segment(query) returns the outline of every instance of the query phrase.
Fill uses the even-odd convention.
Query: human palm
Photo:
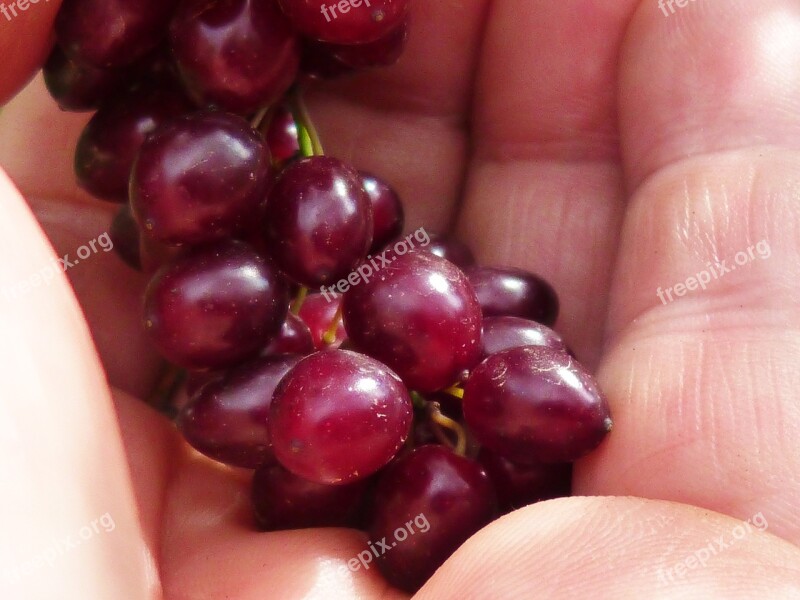
[[[549,278],[563,298],[559,328],[579,358],[597,369],[615,416],[615,429],[599,450],[577,466],[574,489],[581,496],[533,505],[498,520],[467,541],[418,594],[420,598],[707,598],[800,597],[800,411],[796,397],[800,381],[800,235],[800,7],[795,0],[698,0],[666,18],[654,2],[626,0],[415,0],[410,47],[399,66],[312,89],[308,101],[328,151],[394,183],[407,204],[407,226],[454,231],[472,246],[482,263],[524,267]],[[363,533],[335,528],[258,534],[249,522],[247,474],[218,467],[186,450],[168,421],[143,403],[161,370],[138,321],[144,279],[111,255],[100,252],[67,272],[81,309],[63,280],[34,287],[20,297],[0,294],[0,473],[4,492],[0,501],[0,587],[8,598],[348,598],[397,597],[374,569],[353,573],[339,568],[367,546]],[[90,199],[73,185],[70,152],[87,116],[58,113],[38,78],[0,114],[0,162],[30,205],[59,257],[106,232],[114,207]],[[0,289],[31,277],[53,257],[19,193],[5,180],[0,183]],[[0,30],[4,61],[0,97],[11,94],[46,51],[55,2],[37,5]],[[116,524],[22,578],[4,578],[2,570],[41,553],[55,537],[71,535],[106,512]],[[675,285],[764,241],[771,250],[679,297]],[[670,288],[674,301],[661,302],[656,291]]]

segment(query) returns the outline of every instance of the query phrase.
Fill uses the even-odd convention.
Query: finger
[[[558,327],[579,357],[590,365],[595,363],[600,349],[611,269],[623,207],[615,113],[616,60],[624,29],[633,1],[572,0],[557,2],[544,1],[500,0],[492,5],[478,76],[474,116],[474,149],[464,211],[459,223],[459,235],[475,245],[481,262],[522,267],[538,273],[553,283],[563,302]]]
[[[53,37],[51,32],[54,18],[60,4],[59,0],[11,0],[0,4],[0,55],[4,58],[0,71],[0,106],[6,103],[29,80],[44,61],[52,43]]]
[[[9,543],[0,544],[0,562],[5,570],[0,576],[4,598],[84,597],[88,598],[155,597],[158,586],[142,535],[116,423],[103,374],[81,313],[62,273],[55,270],[50,280],[44,274],[54,268],[55,257],[22,198],[0,171],[0,251],[6,259],[0,262],[0,427],[0,479],[4,488],[0,503],[0,529]],[[27,282],[23,298],[9,297],[8,289],[19,290],[20,282]]]
[[[620,97],[627,172],[635,192],[625,224],[611,308],[609,354],[600,378],[612,401],[616,428],[602,449],[576,472],[578,493],[623,494],[666,499],[697,505],[743,518],[760,510],[769,518],[772,532],[800,544],[800,521],[795,510],[800,502],[800,412],[797,407],[800,312],[797,308],[800,295],[800,214],[797,210],[800,184],[796,133],[800,125],[800,6],[792,0],[768,0],[757,4],[729,1],[691,5],[669,19],[644,2],[632,23],[623,57]],[[722,259],[736,270],[710,272]],[[700,272],[707,272],[709,281],[699,287]]]
[[[535,504],[492,523],[462,546],[419,592],[415,599],[494,598],[498,600],[532,598],[719,598],[748,600],[754,598],[790,598],[800,594],[800,550],[762,530],[769,529],[769,522],[761,527],[684,505],[630,498],[572,498]]]

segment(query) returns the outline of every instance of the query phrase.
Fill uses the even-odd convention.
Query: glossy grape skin
[[[165,35],[168,23],[177,0],[63,0],[55,21],[55,30],[57,42],[67,55],[80,62],[103,68],[129,65],[144,56],[158,45]]]
[[[296,29],[305,36],[319,41],[338,44],[360,44],[373,42],[389,34],[403,23],[408,13],[409,0],[370,0],[369,5],[361,0],[350,0],[344,4],[348,9],[345,13],[339,10],[342,3],[329,0],[278,0],[279,4]],[[324,6],[328,8],[327,16],[323,11]]]
[[[343,297],[343,312],[345,328],[356,348],[382,361],[399,374],[410,388],[424,393],[440,390],[456,383],[462,371],[473,367],[480,359],[482,321],[479,304],[464,274],[453,263],[426,253],[412,252],[396,259],[391,265],[383,267],[371,281],[354,286]]]
[[[517,317],[507,317],[489,317],[483,319],[482,354],[484,358],[511,348],[525,346],[545,346],[568,353],[568,348],[560,335],[548,327],[537,322]]]
[[[493,483],[497,494],[499,510],[504,514],[537,502],[571,495],[572,465],[568,463],[529,465],[520,466],[482,447],[476,459],[485,469]]]
[[[141,271],[142,267],[140,251],[140,243],[139,230],[127,204],[121,207],[113,219],[109,231],[109,235],[112,241],[114,250],[124,263],[136,270]]]
[[[349,351],[327,350],[307,356],[284,378],[274,395],[269,418],[270,433],[277,459],[285,467],[300,477],[323,484],[343,484],[368,477],[387,464],[396,454],[410,434],[412,406],[408,392],[398,377],[382,364],[366,356]]]
[[[404,225],[404,211],[402,203],[396,191],[384,181],[368,172],[360,171],[362,185],[370,199],[373,211],[373,241],[369,253],[374,254],[383,250],[385,246],[395,239],[402,233]]]
[[[142,145],[132,171],[130,186],[130,198],[133,211],[145,234],[164,243],[176,245],[185,244],[196,245],[229,237],[257,219],[270,174],[269,152],[263,138],[242,118],[229,113],[205,111],[171,121],[154,131]]]
[[[366,256],[372,240],[373,218],[371,202],[362,187],[357,171],[337,159],[325,156],[315,156],[294,162],[281,173],[270,190],[266,208],[265,227],[265,240],[270,253],[282,271],[295,282],[312,288],[335,283],[355,269]]]
[[[278,334],[262,351],[262,355],[291,354],[298,354],[304,356],[311,353],[316,349],[314,343],[310,329],[299,317],[289,313]]]
[[[457,266],[462,270],[466,270],[475,265],[476,262],[473,254],[469,247],[465,244],[452,237],[435,234],[430,234],[430,243],[426,246],[418,248],[420,250],[444,258]]]
[[[147,136],[163,123],[188,111],[191,107],[187,100],[174,92],[157,89],[142,89],[130,94],[114,98],[102,106],[85,127],[78,141],[75,154],[75,171],[80,185],[95,197],[110,201],[127,202],[130,173],[137,152]]]
[[[330,54],[341,63],[353,69],[361,69],[391,66],[398,62],[405,49],[408,37],[408,27],[406,23],[402,24],[385,36],[373,42],[364,44],[328,44],[327,49]]]
[[[346,485],[328,485],[312,482],[296,476],[278,464],[265,464],[256,470],[251,487],[251,497],[258,527],[266,531],[271,531],[321,527],[345,527],[354,524],[363,496],[368,485],[368,480],[360,480]]]
[[[45,84],[50,94],[62,110],[78,112],[97,109],[105,98],[116,92],[123,81],[125,70],[117,70],[103,69],[78,63],[66,56],[57,45],[51,52],[42,70]]]
[[[269,263],[244,243],[232,241],[197,249],[162,267],[149,284],[145,294],[145,326],[158,350],[171,362],[188,369],[217,369],[231,366],[254,355],[278,333],[288,311],[288,290],[285,282]]]
[[[273,103],[287,90],[295,78],[299,62],[299,49],[296,38],[287,21],[273,1],[255,0],[204,0],[181,4],[170,26],[171,45],[183,80],[192,98],[201,105],[211,104],[239,114],[246,114]]]
[[[478,442],[503,457],[520,464],[571,462],[583,456],[598,446],[610,431],[612,423],[607,402],[592,376],[570,356],[561,351],[541,346],[527,346],[509,349],[491,356],[473,370],[464,388],[463,407],[466,423]]]
[[[465,271],[480,301],[484,317],[499,316],[513,316],[533,320],[551,327],[557,320],[559,309],[559,300],[551,285],[541,278],[524,270],[509,268],[477,267]]]
[[[187,405],[182,408],[177,420],[177,425],[187,442],[200,452],[220,462],[236,467],[253,468],[270,461],[274,462],[268,427],[269,410],[273,393],[283,376],[300,361],[301,356],[284,354],[280,356],[257,358],[226,373],[223,377],[215,379],[203,385]]]
[[[273,162],[277,164],[283,164],[298,156],[300,151],[297,127],[291,112],[281,105],[275,111],[266,133],[265,138],[271,154]]]
[[[462,543],[493,519],[496,509],[496,498],[491,482],[485,470],[474,461],[457,455],[443,446],[427,445],[418,448],[391,464],[381,476],[375,493],[373,521],[369,529],[370,541],[384,540],[391,547],[389,551],[383,551],[376,560],[377,566],[392,585],[411,593],[415,592]],[[394,534],[402,527],[408,535],[402,540]],[[414,531],[413,535],[408,534],[408,527]]]
[[[343,323],[340,318],[336,329],[333,344],[326,343],[323,337],[332,324],[343,297],[339,294],[335,297],[328,292],[329,301],[323,294],[311,294],[307,296],[300,310],[299,316],[308,327],[311,333],[313,344],[317,350],[338,348],[347,338]]]

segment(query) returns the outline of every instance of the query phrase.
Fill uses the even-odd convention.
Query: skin
[[[800,312],[800,190],[800,7],[795,0],[697,0],[666,18],[654,2],[626,0],[417,0],[409,50],[399,66],[318,88],[309,99],[328,152],[388,178],[408,205],[408,228],[452,229],[471,244],[482,262],[528,268],[548,278],[563,297],[563,314],[557,326],[580,359],[596,369],[614,411],[615,430],[603,446],[576,469],[576,497],[540,503],[498,520],[467,541],[418,594],[418,598],[800,598],[800,411],[797,407]],[[15,300],[0,296],[0,482],[1,570],[42,553],[54,537],[77,536],[80,528],[108,511],[116,524],[17,582],[0,577],[4,598],[398,598],[374,570],[341,574],[337,568],[366,547],[361,534],[340,529],[259,534],[251,530],[247,505],[247,475],[214,466],[186,451],[168,422],[134,397],[148,395],[160,367],[137,323],[143,279],[102,251],[63,275]],[[106,230],[114,208],[88,198],[73,185],[70,154],[86,115],[59,114],[37,80],[6,107],[0,117],[0,161],[11,180],[0,176],[0,288],[28,277],[53,258],[71,252]],[[23,85],[49,47],[47,33],[58,2],[36,4],[11,24],[0,20],[0,49],[23,49],[3,57],[0,98],[8,98]],[[655,291],[685,281],[718,259],[728,259],[766,238],[773,252],[674,302],[662,304]],[[760,512],[768,524],[765,532],[754,529],[700,565],[689,557],[720,538],[729,545],[741,524]],[[673,582],[658,576],[672,567]]]

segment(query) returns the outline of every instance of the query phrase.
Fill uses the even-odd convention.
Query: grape
[[[339,160],[325,156],[315,156],[292,163],[280,175],[270,191],[266,209],[265,232],[267,247],[281,270],[298,283],[312,288],[332,283],[348,275],[366,256],[372,240],[373,218],[371,203],[355,170]]]
[[[562,351],[542,346],[527,346],[505,350],[488,358],[473,370],[466,384],[462,403],[466,422],[478,442],[505,458],[520,464],[570,462],[580,458],[599,445],[611,429],[612,423],[607,402],[592,376],[571,357]]]
[[[409,436],[412,417],[412,406],[409,394],[398,377],[380,362],[354,352],[338,350],[327,350],[307,356],[285,376],[274,395],[269,418],[270,434],[278,461],[296,475],[322,484],[341,484],[365,478],[376,472],[392,459]]]
[[[257,220],[266,189],[270,167],[268,149],[262,137],[242,117],[220,112],[202,112],[178,119],[161,126],[143,143],[133,168],[130,186],[130,199],[135,216],[148,236],[168,244],[198,244],[228,237],[245,226]]]
[[[545,464],[519,466],[484,448],[477,455],[477,460],[487,472],[495,487],[501,512],[506,513],[543,500],[569,496],[571,492],[572,466],[570,463]]]
[[[372,203],[374,227],[373,241],[369,252],[373,254],[380,252],[389,243],[398,237],[402,232],[404,225],[404,211],[402,203],[397,193],[385,182],[371,174],[361,171],[362,185]]]
[[[269,409],[273,393],[283,376],[298,363],[301,357],[297,355],[280,355],[282,356],[258,358],[202,385],[190,402],[181,411],[177,420],[177,426],[189,444],[202,453],[218,461],[237,467],[254,468],[268,461],[274,462],[268,428]]]
[[[75,156],[75,169],[79,184],[91,194],[106,201],[127,202],[130,173],[136,155],[145,138],[160,125],[172,118],[178,117],[192,108],[187,100],[174,92],[160,89],[144,88],[124,96],[116,97],[102,106],[85,127],[78,141]]]
[[[140,245],[139,230],[127,204],[121,207],[113,219],[109,230],[109,234],[113,244],[113,249],[125,264],[136,270],[142,271],[140,251]]]
[[[328,0],[278,0],[281,7],[296,29],[304,35],[319,41],[340,44],[359,44],[373,42],[389,34],[403,23],[408,12],[409,0],[346,0],[342,1]]]
[[[418,248],[421,250],[448,260],[463,270],[465,270],[475,265],[475,259],[473,254],[469,247],[454,238],[435,234],[429,235],[430,243],[426,246]]]
[[[335,331],[334,343],[328,344],[323,338],[335,319],[342,300],[342,296],[333,297],[328,294],[328,300],[321,294],[310,294],[305,300],[300,310],[299,316],[309,328],[315,348],[319,350],[328,349],[334,349],[340,346],[347,338],[343,323],[340,318]]]
[[[265,464],[256,470],[253,480],[251,493],[256,519],[260,528],[267,531],[319,527],[344,527],[354,524],[369,480],[362,480],[343,485],[326,485],[305,480],[293,474],[278,464]]]
[[[288,292],[286,283],[269,263],[244,243],[232,241],[198,249],[162,267],[150,283],[145,294],[145,325],[159,351],[169,360],[187,369],[216,369],[231,366],[257,353],[278,333],[288,311]]]
[[[283,164],[298,156],[300,149],[298,139],[298,132],[296,124],[292,115],[285,107],[279,106],[275,111],[265,136],[273,161],[278,164]]]
[[[483,320],[482,352],[484,358],[511,348],[523,346],[545,346],[568,353],[568,348],[559,334],[546,326],[531,320],[514,317],[488,317]]]
[[[398,258],[377,272],[370,281],[353,287],[343,296],[343,312],[345,329],[356,348],[383,362],[399,374],[410,388],[425,393],[439,390],[456,383],[462,371],[471,368],[479,361],[481,342],[481,320],[480,306],[464,274],[448,260],[425,253],[412,252]]]
[[[480,302],[484,317],[499,316],[513,316],[533,320],[551,327],[556,322],[559,309],[558,297],[552,287],[545,281],[537,276],[520,269],[503,268],[477,267],[466,271],[466,272]]]
[[[63,0],[55,21],[56,40],[67,55],[79,62],[99,67],[114,67],[132,64],[157,46],[165,35],[168,22],[176,4],[175,0]]]
[[[428,445],[420,447],[391,464],[381,476],[375,493],[373,521],[369,531],[371,541],[382,540],[390,546],[389,550],[384,549],[377,559],[377,566],[392,585],[411,593],[415,592],[458,547],[493,518],[496,508],[495,494],[486,471],[474,461],[455,454],[443,446]]]
[[[262,355],[289,354],[298,354],[304,356],[313,352],[315,347],[311,332],[307,325],[298,317],[289,313],[278,334],[262,351]]]
[[[104,69],[78,63],[66,56],[57,45],[52,51],[43,68],[43,76],[46,87],[61,109],[71,111],[86,111],[96,109],[105,98],[115,92],[122,82],[125,75],[124,70],[116,70]]]
[[[395,64],[400,58],[405,48],[408,37],[408,28],[406,23],[403,23],[381,39],[365,44],[328,44],[327,49],[333,58],[350,68],[359,69],[390,66]]]
[[[171,24],[170,31],[171,44],[183,80],[191,96],[200,104],[212,104],[235,113],[245,114],[272,103],[288,90],[295,77],[299,61],[299,50],[297,41],[288,23],[272,0],[223,0],[198,2],[189,0],[181,4]]]

